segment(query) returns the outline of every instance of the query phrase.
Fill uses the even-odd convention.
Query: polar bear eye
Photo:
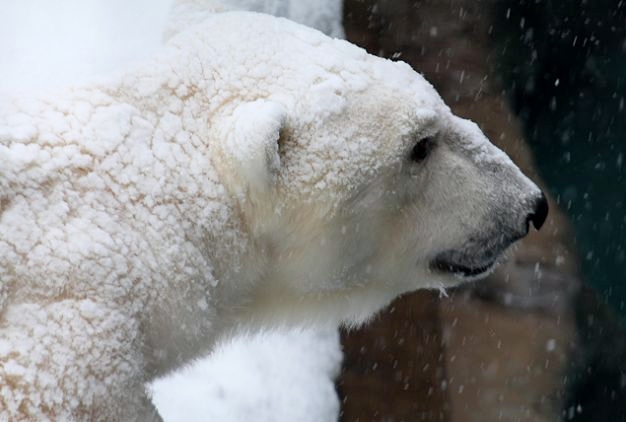
[[[420,162],[424,160],[429,154],[432,149],[433,143],[433,139],[430,137],[425,137],[427,138],[420,139],[414,146],[411,151],[410,158],[413,162]]]

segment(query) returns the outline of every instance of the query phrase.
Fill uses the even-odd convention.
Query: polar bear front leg
[[[126,421],[161,420],[145,393],[138,322],[112,307],[90,300],[63,300],[45,304],[27,303],[8,305],[0,319],[0,420],[122,420]]]

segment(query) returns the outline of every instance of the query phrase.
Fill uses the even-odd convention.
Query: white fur
[[[218,339],[238,330],[281,325],[355,323],[364,320],[398,294],[409,290],[457,284],[455,276],[431,271],[429,263],[440,251],[462,247],[476,234],[487,233],[489,242],[502,226],[521,228],[537,189],[499,150],[489,144],[477,127],[453,116],[430,85],[407,65],[370,56],[361,49],[286,20],[252,13],[231,12],[212,15],[184,30],[174,30],[167,46],[155,58],[106,80],[42,97],[3,99],[0,108],[0,275],[3,306],[0,328],[0,419],[50,419],[129,420],[158,418],[140,385],[208,351]],[[414,163],[408,158],[414,143],[427,136],[436,139],[436,148],[423,163]]]

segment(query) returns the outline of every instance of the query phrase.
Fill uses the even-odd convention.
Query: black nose
[[[542,227],[547,217],[549,209],[548,203],[545,195],[541,192],[541,197],[535,201],[535,207],[533,213],[529,214],[527,218],[527,226],[528,228],[531,221],[533,225],[538,231]]]

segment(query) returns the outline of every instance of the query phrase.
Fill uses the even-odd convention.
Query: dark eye
[[[411,151],[410,159],[415,162],[420,162],[424,160],[429,154],[432,149],[433,144],[433,140],[431,137],[427,137],[420,140],[416,143]]]

